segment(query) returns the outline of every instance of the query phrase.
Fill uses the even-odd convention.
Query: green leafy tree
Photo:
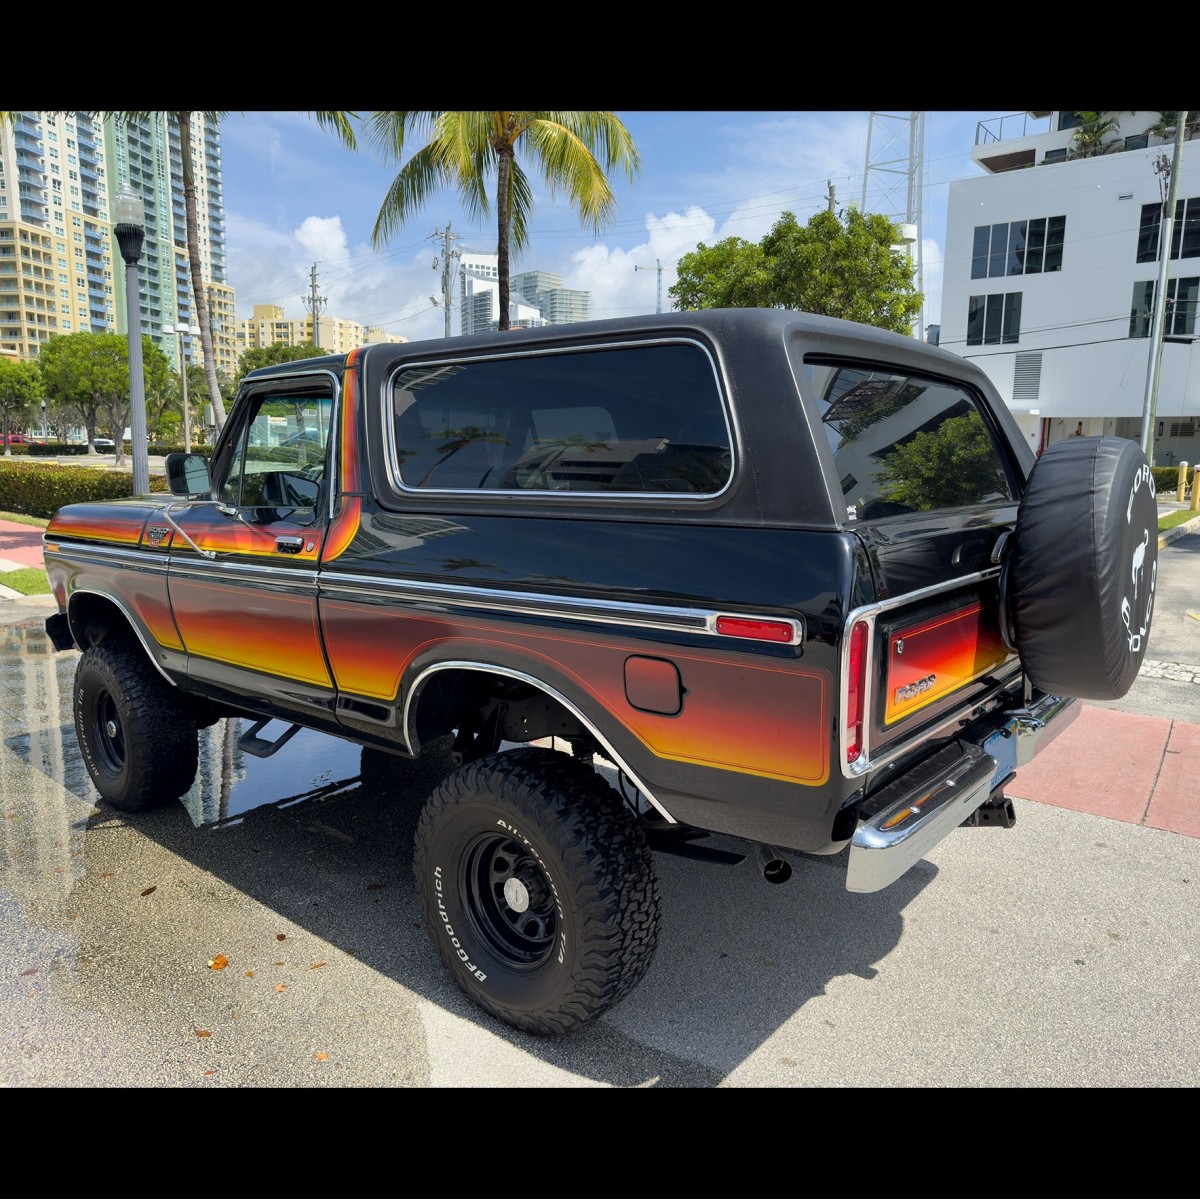
[[[641,169],[640,157],[629,132],[614,113],[585,111],[372,112],[364,118],[366,140],[386,162],[402,164],[383,201],[372,235],[375,246],[384,245],[443,186],[456,187],[469,213],[476,218],[490,216],[487,182],[495,174],[499,329],[509,330],[510,254],[526,248],[533,205],[533,181],[517,158],[519,152],[536,164],[552,193],[565,192],[582,220],[598,233],[615,213],[616,203],[608,175],[617,170],[633,180]],[[414,138],[425,142],[409,155]]]
[[[683,255],[677,263],[677,283],[667,290],[675,301],[675,307],[682,310],[731,307],[759,307],[770,306],[767,299],[771,292],[771,282],[762,246],[737,237],[730,237],[710,247],[702,243],[692,252]]]
[[[6,356],[0,356],[0,421],[4,445],[3,454],[11,458],[10,434],[18,424],[23,426],[30,420],[44,393],[40,373],[35,362],[22,360],[12,361]]]
[[[37,363],[45,389],[78,411],[86,431],[89,452],[94,453],[97,427],[111,431],[117,465],[124,465],[124,431],[130,421],[130,384],[127,337],[117,333],[81,333],[53,336],[40,350]],[[142,335],[143,367],[147,396],[170,388],[170,365],[147,335]]]
[[[801,226],[793,213],[785,212],[757,246],[731,238],[711,248],[702,245],[678,261],[678,282],[669,289],[679,308],[768,307],[800,310],[854,321],[910,335],[924,299],[915,289],[913,262],[899,245],[900,231],[887,217],[851,208],[842,214],[822,209]]]
[[[296,361],[318,356],[325,353],[312,342],[306,342],[290,345],[279,341],[266,346],[247,349],[239,357],[237,369],[239,379],[251,371],[262,367]]]
[[[978,414],[973,413],[945,420],[935,430],[918,433],[908,441],[895,447],[884,459],[875,476],[881,487],[880,498],[922,511],[968,505],[991,493],[1006,496],[1008,484],[991,439]]]

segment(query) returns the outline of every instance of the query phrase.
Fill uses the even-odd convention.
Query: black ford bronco
[[[248,373],[210,459],[175,453],[166,462],[172,494],[64,506],[45,532],[45,564],[60,609],[46,624],[56,649],[78,651],[74,721],[91,779],[105,801],[130,811],[177,800],[198,771],[198,729],[237,718],[246,753],[270,755],[301,727],[357,742],[380,779],[437,768],[416,832],[414,877],[433,942],[455,980],[487,1012],[533,1034],[561,1035],[607,1011],[645,975],[662,920],[654,853],[758,863],[769,881],[783,882],[806,855],[844,855],[850,892],[881,890],[961,825],[1013,825],[1006,781],[1078,713],[1077,698],[1113,699],[1129,690],[1145,654],[1155,588],[1157,529],[1152,477],[1139,447],[1121,438],[1070,438],[1035,458],[985,373],[953,353],[863,325],[777,310],[711,310],[363,348]]]

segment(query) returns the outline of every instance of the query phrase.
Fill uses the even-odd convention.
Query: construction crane
[[[656,267],[640,266],[635,265],[635,272],[639,270],[656,270],[658,275],[657,290],[657,302],[656,313],[662,313],[662,269],[661,260],[656,259]]]

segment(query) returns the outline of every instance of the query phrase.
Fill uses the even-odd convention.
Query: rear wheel
[[[428,799],[417,830],[414,866],[416,885],[431,937],[456,982],[481,1008],[516,1028],[539,1035],[562,1035],[592,1020],[625,996],[645,975],[657,944],[661,903],[651,855],[644,834],[618,794],[591,768],[554,750],[527,747],[482,758],[447,777]]]
[[[139,646],[128,641],[107,641],[85,649],[76,668],[73,705],[76,733],[89,774],[99,793],[114,806],[126,810],[142,810],[166,804],[183,796],[194,782],[198,764],[198,741],[196,721],[190,707],[150,664]]]

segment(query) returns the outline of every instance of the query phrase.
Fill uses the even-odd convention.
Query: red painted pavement
[[[25,567],[44,568],[42,545],[43,527],[30,525],[13,522],[0,521],[0,559],[8,560]]]
[[[1079,717],[1030,763],[1020,769],[1005,791],[1013,797],[1068,808],[1135,824],[1200,837],[1200,726],[1166,718],[1127,713],[1084,704]]]

